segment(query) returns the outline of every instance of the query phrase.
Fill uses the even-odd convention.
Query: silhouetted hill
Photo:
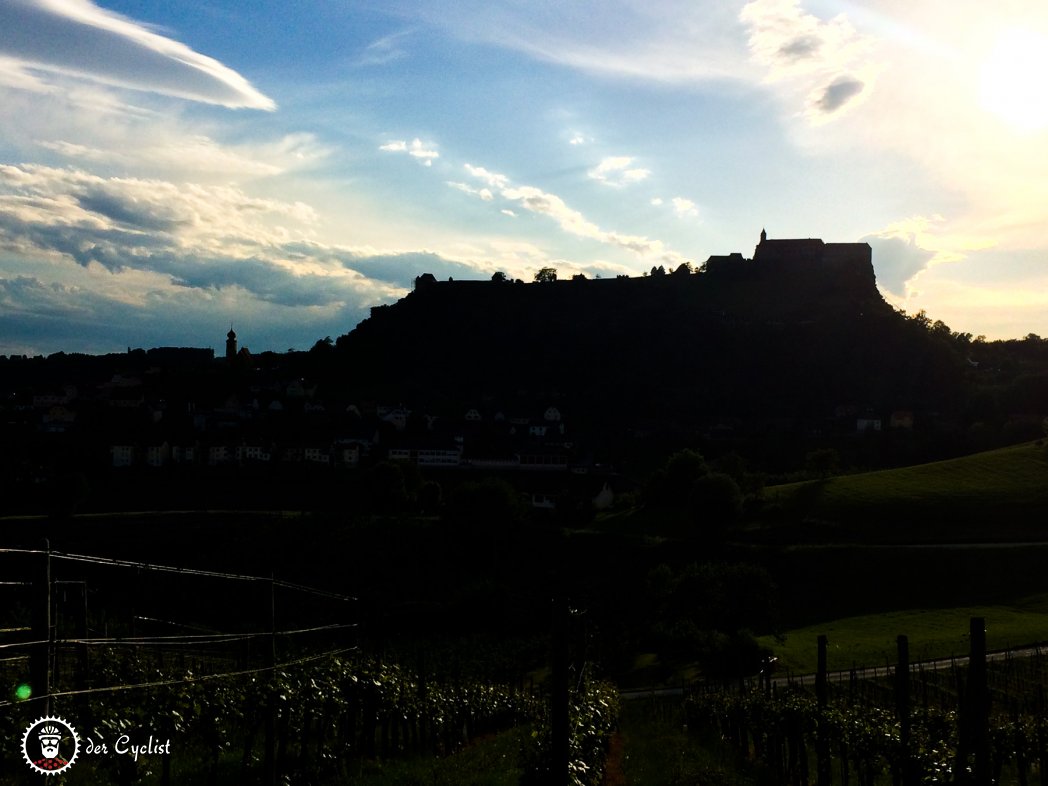
[[[601,419],[674,419],[686,422],[724,418],[830,417],[836,408],[874,409],[886,416],[892,410],[948,410],[958,405],[964,362],[951,344],[895,311],[879,296],[866,244],[825,244],[826,253],[812,254],[814,241],[765,241],[753,260],[712,258],[705,273],[523,284],[473,281],[423,282],[397,304],[373,309],[371,317],[337,341],[337,350],[356,386],[367,386],[375,396],[395,395],[410,401],[499,401],[514,396],[563,398]],[[832,249],[857,250],[866,254],[830,253]]]

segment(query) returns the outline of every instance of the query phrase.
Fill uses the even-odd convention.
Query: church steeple
[[[236,358],[237,352],[237,337],[231,325],[230,331],[227,333],[226,348],[226,358],[228,361],[232,361]]]
[[[763,227],[760,236],[760,242],[762,243],[766,241],[767,239],[767,235],[766,231]]]

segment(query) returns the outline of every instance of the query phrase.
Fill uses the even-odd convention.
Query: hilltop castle
[[[708,273],[722,273],[734,269],[741,264],[774,264],[778,265],[803,264],[813,267],[852,267],[855,272],[872,271],[872,249],[868,243],[827,243],[820,239],[769,239],[766,231],[762,229],[759,242],[756,246],[751,260],[745,259],[739,251],[728,255],[710,256],[702,269]]]

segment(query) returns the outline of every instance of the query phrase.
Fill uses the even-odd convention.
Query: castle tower
[[[226,346],[226,357],[227,361],[231,362],[236,359],[237,351],[237,339],[235,331],[231,328],[227,335]]]
[[[762,243],[766,241],[767,239],[767,235],[766,230],[762,228],[762,230],[760,236],[760,242]]]

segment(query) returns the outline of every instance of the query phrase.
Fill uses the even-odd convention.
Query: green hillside
[[[969,619],[982,616],[986,621],[988,650],[1000,650],[1043,642],[1048,638],[1048,607],[1044,595],[1020,600],[1008,605],[968,606],[955,608],[911,609],[830,620],[787,631],[784,637],[762,636],[759,641],[778,658],[781,671],[812,674],[817,668],[817,639],[820,634],[828,637],[828,666],[830,670],[845,670],[855,666],[876,667],[897,661],[897,638],[900,633],[908,636],[911,660],[927,660],[967,655],[969,647]]]
[[[890,540],[942,542],[1032,539],[1048,537],[1048,454],[1043,443],[1026,443],[960,458],[909,467],[771,487],[766,491],[765,524],[795,525],[801,522],[826,534]]]

